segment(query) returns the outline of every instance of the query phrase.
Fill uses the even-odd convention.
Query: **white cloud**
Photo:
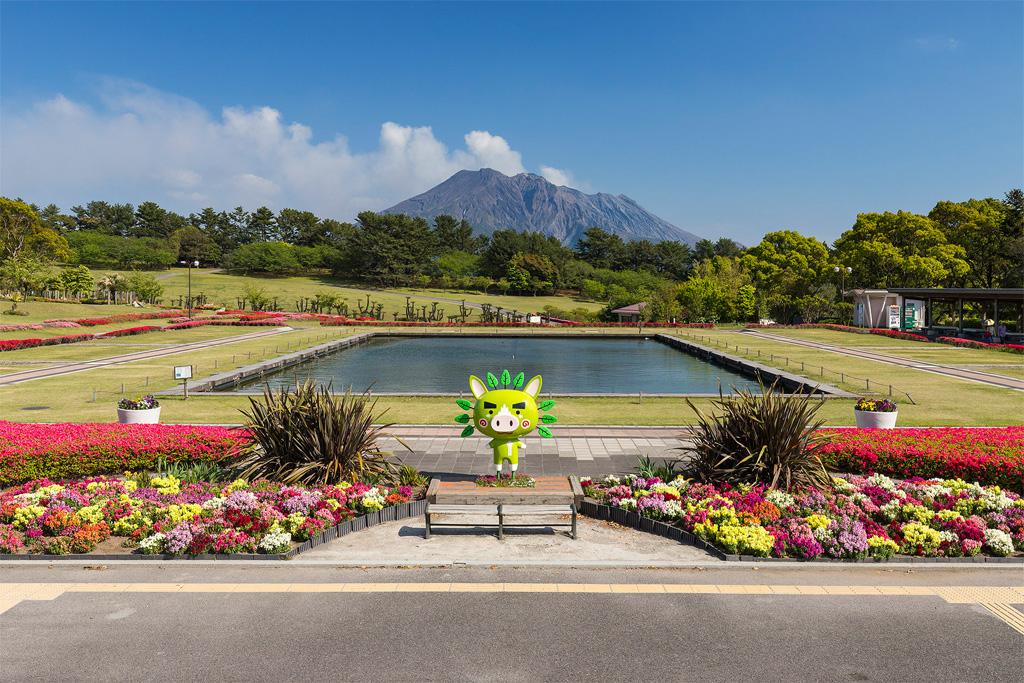
[[[416,127],[384,122],[376,149],[366,152],[352,152],[344,135],[316,142],[310,127],[297,122],[289,122],[273,107],[225,107],[218,117],[189,99],[161,92],[138,83],[110,79],[100,82],[99,105],[94,107],[57,95],[26,110],[3,112],[0,128],[0,193],[39,203],[54,202],[63,208],[92,199],[139,202],[150,199],[184,212],[210,205],[225,209],[239,205],[251,208],[266,204],[272,208],[295,207],[338,218],[350,218],[363,209],[379,210],[426,190],[459,170],[489,167],[510,175],[525,171],[521,155],[503,137],[478,129],[464,136],[465,148],[450,149],[436,137],[429,126]],[[564,171],[542,166],[545,176],[551,171],[568,183],[572,178]]]
[[[542,176],[552,183],[559,186],[567,186],[571,187],[573,184],[571,173],[565,170],[547,166],[541,166],[540,169]]]

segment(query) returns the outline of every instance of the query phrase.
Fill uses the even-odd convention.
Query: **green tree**
[[[973,199],[963,202],[939,201],[927,216],[942,228],[948,241],[963,248],[965,254],[964,258],[971,268],[964,278],[967,285],[990,288],[997,286],[1004,281],[1015,264],[1011,262],[1010,246],[1013,236],[1006,221],[1007,205],[996,199],[989,198],[979,200]]]
[[[282,240],[296,245],[311,246],[325,239],[325,235],[321,228],[319,218],[310,211],[303,211],[289,208],[285,208],[280,211],[277,217],[277,224]]]
[[[253,272],[264,273],[274,275],[282,275],[294,273],[300,271],[301,267],[293,246],[287,243],[279,242],[255,242],[240,246],[234,251],[229,254],[226,260],[226,266],[229,271],[246,273]]]
[[[948,241],[942,229],[928,217],[904,211],[859,214],[853,227],[842,234],[834,244],[836,261],[853,269],[852,279],[859,287],[934,287],[956,283],[966,276],[970,268],[963,248]]]
[[[27,263],[34,261],[47,262],[67,258],[71,253],[67,241],[59,232],[43,223],[35,210],[24,202],[0,196],[0,260],[25,258]]]
[[[807,237],[792,229],[767,233],[759,244],[747,250],[740,259],[741,266],[751,278],[756,288],[764,294],[781,294],[791,296],[799,296],[808,292],[813,287],[827,281],[832,271],[832,264],[826,244],[812,237]]]
[[[175,231],[171,236],[171,240],[178,245],[177,260],[192,262],[197,261],[201,264],[217,264],[221,262],[222,253],[216,242],[203,231],[193,225],[189,225]]]
[[[465,220],[458,220],[452,216],[443,214],[434,217],[434,231],[437,242],[443,249],[466,252],[472,254],[477,252],[486,242],[486,238],[475,237],[472,226]]]
[[[126,276],[125,285],[125,291],[134,292],[138,299],[149,302],[156,302],[163,296],[163,287],[159,282],[154,275],[148,273],[134,272]]]
[[[65,267],[60,273],[59,278],[59,285],[61,290],[68,293],[76,295],[83,295],[91,293],[95,286],[95,280],[89,268],[83,265]]]
[[[278,229],[276,216],[269,208],[262,206],[257,209],[249,215],[249,219],[246,226],[246,242],[261,242],[280,241],[281,237]]]
[[[436,275],[441,276],[445,275],[455,277],[471,276],[477,274],[480,269],[481,257],[468,252],[456,250],[451,250],[443,252],[435,261],[433,269]]]
[[[515,257],[506,264],[506,280],[508,284],[508,288],[517,292],[525,292],[530,288],[531,280],[529,272],[518,263]]]
[[[430,261],[437,253],[437,247],[432,230],[424,219],[398,214],[379,214],[372,212],[363,212],[358,215],[358,226],[347,245],[348,259],[351,266],[350,274],[358,278],[372,280],[381,284],[397,284],[425,271]]]
[[[18,292],[24,296],[36,291],[43,289],[49,275],[47,264],[40,259],[29,253],[22,253],[16,256],[4,259],[0,264],[0,284],[5,290]]]
[[[627,261],[627,246],[620,236],[610,233],[599,227],[591,227],[586,230],[576,246],[576,253],[580,259],[589,263],[596,268],[619,269],[623,268]]]

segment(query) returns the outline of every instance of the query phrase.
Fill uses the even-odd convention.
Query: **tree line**
[[[702,240],[693,246],[677,241],[625,241],[595,225],[571,248],[541,233],[504,229],[480,236],[467,221],[443,215],[429,221],[411,216],[362,212],[354,222],[342,222],[292,208],[218,211],[210,207],[184,217],[151,201],[135,205],[93,201],[64,212],[52,204],[41,208],[8,198],[0,198],[0,274],[6,283],[53,262],[129,270],[157,270],[185,261],[226,268],[229,272],[266,274],[329,273],[338,278],[384,286],[428,286],[529,295],[573,291],[588,299],[606,301],[605,318],[618,306],[647,301],[646,317],[696,321],[744,321],[758,318],[822,320],[849,317],[849,304],[842,300],[840,287],[933,286],[1024,287],[1024,192],[1015,188],[1002,197],[938,202],[926,216],[906,211],[858,214],[855,223],[830,245],[794,230],[769,231],[756,246],[745,247],[730,239]],[[583,309],[555,312],[584,318]]]

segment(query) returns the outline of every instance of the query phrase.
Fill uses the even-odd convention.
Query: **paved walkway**
[[[646,456],[659,461],[684,458],[686,454],[678,449],[689,444],[684,438],[684,428],[631,427],[559,427],[553,440],[533,436],[525,437],[526,449],[520,452],[520,471],[531,475],[572,474],[583,476],[601,476],[611,473],[623,473],[633,471],[640,457]],[[395,439],[386,439],[383,444],[386,450],[391,450],[404,462],[434,475],[457,474],[493,474],[492,449],[487,446],[488,437],[459,437],[457,429],[446,426],[418,426],[414,427],[397,427],[392,429],[413,452],[406,451]]]
[[[910,368],[954,378],[1020,391],[1024,391],[1024,381],[1001,375],[947,365],[922,361],[865,350],[806,340],[802,340],[755,330],[743,330],[742,334],[794,345]]]
[[[142,351],[86,361],[72,361],[44,368],[37,368],[0,375],[0,386],[18,384],[24,382],[69,374],[87,370],[161,357],[191,351],[196,351],[274,335],[292,330],[286,326],[225,338],[201,341]]]

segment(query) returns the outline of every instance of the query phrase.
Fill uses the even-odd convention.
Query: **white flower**
[[[615,475],[607,475],[602,481],[603,484],[609,487],[616,486],[621,484],[621,478]]]
[[[959,536],[955,532],[949,531],[939,531],[940,541],[943,542],[954,544],[959,542]]]
[[[676,500],[670,500],[665,503],[664,517],[669,518],[677,518],[682,516],[682,508],[680,502]]]
[[[892,492],[896,491],[896,486],[894,481],[890,478],[884,475],[875,473],[877,474],[869,476],[867,480],[870,484],[877,486],[885,490]]]
[[[1014,551],[1012,537],[1007,533],[997,529],[986,529],[985,534],[985,546],[993,555],[1002,556],[1010,555]]]
[[[764,495],[764,497],[767,501],[772,503],[782,510],[783,510],[795,505],[795,500],[793,496],[785,492],[774,489],[769,489]]]
[[[203,502],[201,507],[206,510],[215,510],[219,509],[223,506],[225,499],[224,497],[214,497]]]
[[[889,521],[893,520],[902,508],[902,501],[896,498],[879,507],[879,513],[885,517]]]
[[[139,544],[139,549],[145,554],[158,554],[162,552],[166,536],[162,533],[156,533],[142,540]]]
[[[273,528],[270,532],[265,535],[258,545],[258,550],[269,554],[285,552],[289,550],[292,537],[291,534],[279,528]]]
[[[979,498],[981,500],[986,511],[1001,511],[1013,505],[1013,501],[1002,492],[996,493],[989,491],[984,491]]]

